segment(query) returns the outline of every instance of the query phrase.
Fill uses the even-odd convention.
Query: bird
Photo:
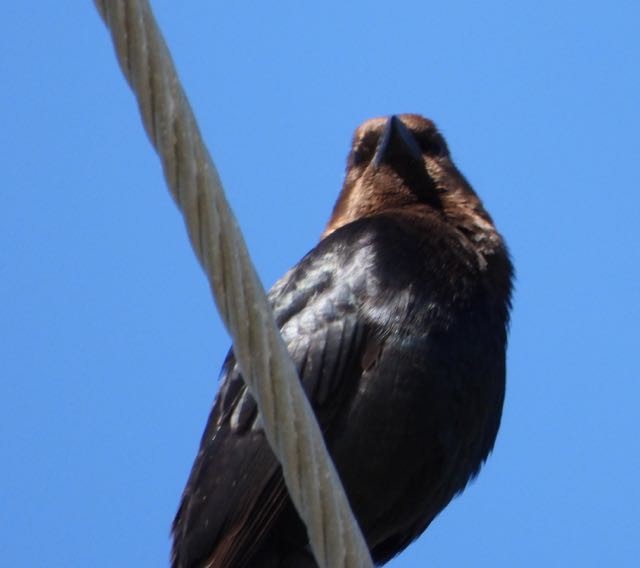
[[[500,423],[505,392],[506,352],[514,269],[505,243],[477,194],[454,164],[446,141],[432,121],[415,113],[369,119],[356,128],[348,158],[343,186],[318,244],[276,283],[267,295],[277,324],[297,370],[375,564],[381,566],[413,542],[477,474],[493,448]],[[289,497],[279,465],[265,437],[256,403],[245,385],[231,349],[222,366],[220,386],[172,526],[172,568],[316,568],[306,530]]]

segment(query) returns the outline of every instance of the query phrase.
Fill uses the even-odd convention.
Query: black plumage
[[[345,183],[321,242],[277,283],[268,295],[277,321],[323,431],[328,446],[376,563],[383,563],[407,546],[478,472],[492,448],[498,431],[504,395],[506,338],[510,300],[512,268],[505,245],[475,193],[451,161],[447,145],[431,121],[413,114],[368,120],[356,132],[348,161]],[[247,391],[230,352],[222,369],[222,383],[173,525],[173,568],[315,567],[304,528],[288,496],[278,464],[265,439],[254,400]]]

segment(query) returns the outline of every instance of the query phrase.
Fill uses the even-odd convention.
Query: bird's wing
[[[287,499],[287,493],[278,464],[264,436],[255,402],[245,386],[231,351],[223,366],[221,387],[202,439],[200,447],[173,526],[174,542],[173,567],[194,565],[242,567],[276,521]],[[361,249],[356,255],[335,244],[321,243],[275,285],[269,295],[276,319],[305,389],[323,429],[328,428],[334,416],[357,388],[362,362],[366,331],[357,314],[358,287],[366,286],[363,268],[365,250]]]

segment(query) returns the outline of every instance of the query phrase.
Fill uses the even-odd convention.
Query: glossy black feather
[[[346,226],[326,238],[275,286],[270,295],[277,319],[326,436],[339,471],[378,561],[386,560],[419,534],[455,493],[462,490],[491,449],[499,421],[499,413],[487,411],[501,407],[504,387],[505,304],[494,314],[474,255],[456,244],[455,234],[450,236],[451,246],[430,245],[432,239],[425,239],[425,229],[441,231],[435,218],[417,228],[400,214],[365,219]],[[243,526],[247,539],[239,539],[222,566],[262,566],[257,562],[232,563],[249,544],[257,550],[285,505],[290,507],[278,467],[258,424],[255,403],[247,391],[230,354],[223,369],[223,385],[213,411],[176,520],[176,566],[197,566],[211,555],[219,533],[261,512],[260,531]],[[464,430],[469,421],[487,433],[481,441],[468,440]],[[418,498],[425,501],[418,514],[406,515]],[[424,431],[435,432],[437,436],[425,439]],[[365,463],[367,480],[361,477]]]
[[[347,180],[324,239],[275,285],[269,295],[276,319],[314,409],[354,511],[377,563],[384,563],[414,540],[458,492],[476,475],[493,446],[500,421],[505,385],[505,352],[512,269],[505,247],[474,193],[449,160],[447,148],[430,122],[414,115],[402,115],[410,131],[393,119],[366,123],[356,135]],[[279,467],[265,439],[254,400],[247,391],[230,352],[222,371],[222,383],[173,526],[173,567],[262,568],[315,568],[304,528],[288,497]],[[424,165],[416,158],[417,147],[426,148]]]

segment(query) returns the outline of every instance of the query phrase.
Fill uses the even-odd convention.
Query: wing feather
[[[269,446],[261,429],[255,402],[244,383],[231,351],[223,366],[221,387],[202,439],[200,448],[173,525],[174,543],[172,562],[174,568],[198,565],[231,568],[246,566],[255,550],[259,548],[288,502],[288,496],[279,465]],[[343,275],[345,262],[330,251],[320,252],[316,249],[271,289],[270,300],[284,339],[323,429],[328,428],[341,403],[356,387],[358,372],[353,368],[360,363],[364,331],[358,320],[353,283]]]

